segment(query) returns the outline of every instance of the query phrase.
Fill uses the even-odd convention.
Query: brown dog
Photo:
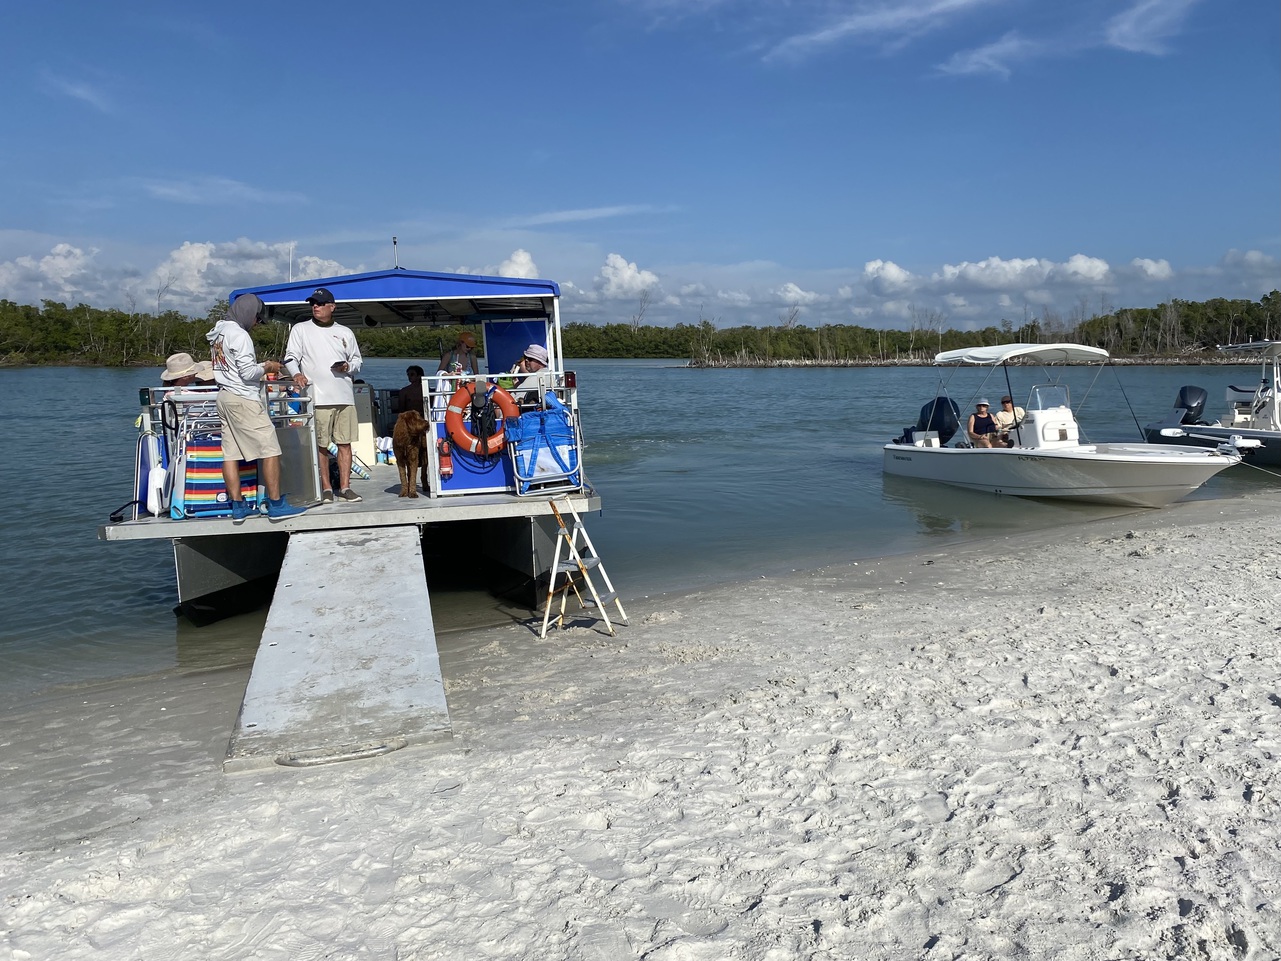
[[[427,434],[430,425],[418,410],[408,410],[399,415],[393,430],[393,451],[398,467],[401,484],[400,498],[417,498],[416,475],[421,467],[421,480],[423,489],[428,491],[428,475],[429,467]]]

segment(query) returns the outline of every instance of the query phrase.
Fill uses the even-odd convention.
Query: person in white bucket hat
[[[499,384],[507,388],[517,404],[523,406],[536,406],[539,399],[537,386],[540,379],[537,375],[548,367],[549,355],[546,347],[539,344],[530,344],[524,351],[521,357],[508,373],[514,375],[527,375],[518,380],[514,377],[500,379]]]

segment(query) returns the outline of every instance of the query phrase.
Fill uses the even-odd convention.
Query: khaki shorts
[[[222,448],[224,459],[246,461],[282,455],[274,428],[260,400],[245,398],[225,390],[219,390],[216,406],[223,426],[222,437]]]
[[[326,451],[330,443],[345,445],[355,442],[358,428],[355,408],[352,404],[340,406],[316,406],[315,411],[315,422],[318,447]]]

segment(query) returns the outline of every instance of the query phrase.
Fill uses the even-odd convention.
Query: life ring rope
[[[445,418],[446,435],[450,442],[466,451],[484,456],[490,456],[501,451],[506,443],[505,432],[501,426],[483,442],[466,428],[465,413],[472,405],[477,385],[472,383],[465,383],[460,385],[448,402]],[[486,389],[488,398],[497,406],[505,419],[519,417],[519,408],[510,394],[502,387],[492,385]]]

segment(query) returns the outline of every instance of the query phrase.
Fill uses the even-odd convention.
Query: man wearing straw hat
[[[206,373],[208,378],[212,380],[212,369],[208,362],[196,362],[189,353],[181,352],[169,356],[166,361],[165,368],[161,375],[161,381],[169,386],[178,387],[187,386],[197,381],[202,373]]]

